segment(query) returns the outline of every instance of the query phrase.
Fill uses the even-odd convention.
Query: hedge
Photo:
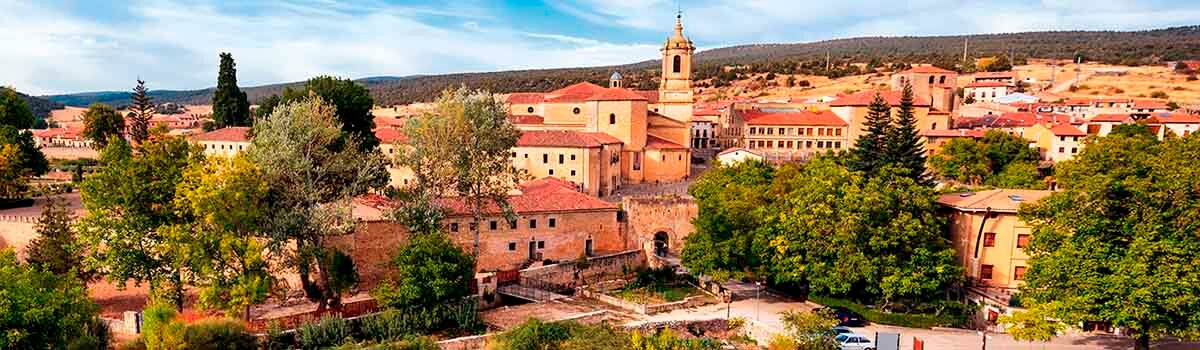
[[[904,313],[889,313],[870,308],[852,301],[830,297],[813,295],[809,297],[809,301],[829,307],[838,307],[850,310],[861,315],[867,320],[874,323],[914,328],[951,327],[959,327],[966,323],[965,317],[958,317],[951,315],[914,314]]]

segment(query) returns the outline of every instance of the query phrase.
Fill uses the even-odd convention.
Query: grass
[[[692,286],[685,283],[657,283],[652,285],[637,287],[628,287],[615,291],[613,295],[628,301],[633,302],[647,304],[655,304],[665,302],[673,302],[682,300],[690,296],[699,294],[697,290]]]
[[[809,297],[810,301],[829,307],[839,307],[848,309],[863,316],[867,320],[874,323],[915,328],[950,327],[960,327],[966,323],[966,317],[957,317],[949,315],[916,314],[900,313],[885,313],[848,300],[814,295]]]

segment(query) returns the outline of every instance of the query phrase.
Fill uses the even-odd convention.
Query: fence
[[[32,224],[36,224],[39,220],[39,216],[32,216],[10,215],[0,215],[0,222],[25,223]]]

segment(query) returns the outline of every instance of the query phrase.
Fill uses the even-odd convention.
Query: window
[[[517,243],[515,242],[509,242],[508,245],[508,250],[511,251],[516,251],[517,245]]]
[[[996,233],[992,232],[986,232],[985,234],[984,232],[984,237],[983,246],[986,247],[994,247],[995,245]]]
[[[818,128],[818,136],[825,136],[825,128]]]
[[[517,152],[511,152],[511,157],[516,158],[517,156]]]
[[[510,229],[517,229],[517,221],[514,220],[509,222]]]
[[[1059,147],[1058,152],[1059,153],[1063,153],[1065,152],[1065,148],[1064,147]]]
[[[558,162],[559,164],[563,164],[564,162],[564,156],[563,154],[559,154],[558,157]]]
[[[935,80],[935,77],[931,75],[928,80],[929,84],[933,84]]]
[[[988,265],[984,264],[986,265],[981,265],[978,277],[982,280],[988,280],[992,279],[993,265]]]
[[[681,56],[677,55],[673,57],[673,66],[672,71],[675,73],[680,73],[681,71]]]
[[[577,115],[580,114],[581,110],[579,107],[574,107],[576,108],[573,108],[572,112]]]
[[[450,227],[451,232],[458,232],[459,230],[459,224],[457,223],[452,223],[451,222]]]
[[[946,76],[941,76],[939,79],[939,83],[941,84],[945,84],[946,78]]]
[[[537,244],[537,248],[540,249],[544,249],[545,247],[545,241],[538,241]]]
[[[575,159],[576,161],[576,156],[575,154],[571,154],[570,156],[570,160],[574,161]]]
[[[543,153],[543,162],[544,164],[548,164],[548,154]]]
[[[751,135],[755,135],[757,130],[755,127],[750,127],[749,130],[749,134]]]
[[[641,164],[640,153],[634,153],[633,166],[633,170],[641,170]]]
[[[585,242],[585,255],[590,256],[593,254],[593,240],[589,237]]]
[[[778,128],[778,131],[779,135],[786,135],[785,130],[785,128]]]
[[[549,218],[548,221],[548,227],[551,228],[555,228],[556,226],[556,218]]]
[[[1077,152],[1077,148],[1072,146],[1071,151],[1072,154],[1076,154]]]
[[[536,229],[537,227],[537,220],[535,219],[530,219],[529,222],[529,228],[532,229]]]
[[[610,114],[609,119],[609,123],[611,124],[615,124],[616,122],[616,118],[615,114]]]
[[[835,136],[842,136],[842,129],[838,128],[839,129],[835,129]]]
[[[527,112],[529,113],[533,113],[534,112],[534,108],[531,106],[527,108]]]
[[[1016,244],[1017,248],[1025,248],[1027,247],[1029,242],[1030,236],[1029,234],[1019,234],[1017,237],[1017,242]]]
[[[835,142],[835,144],[834,148],[838,148],[840,149],[841,147],[841,145],[840,141],[836,141],[838,142]]]
[[[817,144],[817,148],[824,148],[824,141],[818,141]]]
[[[769,135],[773,135],[774,133],[774,129],[772,128],[766,128],[766,134]]]
[[[489,230],[491,230],[493,231],[498,229],[498,223],[496,220],[493,220],[489,221]]]
[[[548,171],[548,175],[554,175],[554,169],[549,169]]]
[[[1014,268],[1013,279],[1014,280],[1023,280],[1025,275],[1026,267],[1024,266],[1017,266]]]
[[[576,170],[570,170],[570,176],[575,176],[576,174]]]

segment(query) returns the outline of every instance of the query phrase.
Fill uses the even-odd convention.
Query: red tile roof
[[[828,110],[823,110],[819,112],[808,111],[788,112],[767,112],[755,109],[740,112],[745,120],[747,125],[792,125],[815,126],[839,126],[843,127],[849,125],[835,114]]]
[[[251,129],[248,127],[228,127],[219,129],[193,136],[193,140],[200,141],[242,142],[249,142],[248,134]]]
[[[508,118],[511,123],[516,124],[544,124],[544,117],[536,115],[509,115]]]
[[[982,138],[986,132],[986,130],[976,129],[944,129],[940,130],[923,130],[919,132],[919,135],[929,137],[959,137]]]
[[[1165,102],[1153,100],[1138,100],[1133,102],[1132,108],[1137,109],[1167,109],[1169,108]]]
[[[374,130],[374,133],[381,143],[385,144],[404,143],[408,141],[407,136],[399,130],[392,128],[379,128]]]
[[[651,149],[662,149],[666,150],[677,149],[687,149],[687,147],[678,144],[673,142],[653,135],[648,134],[646,141],[646,148]]]
[[[868,106],[874,99],[876,91],[864,91],[859,93],[843,96],[829,103],[831,107],[850,106]],[[878,93],[893,107],[900,105],[902,95],[902,91],[879,91]],[[929,101],[918,96],[914,96],[914,106],[923,106],[927,107],[931,105]]]
[[[1093,122],[1114,122],[1123,123],[1132,122],[1131,117],[1127,114],[1100,114],[1095,116],[1088,121]]]
[[[917,66],[901,72],[903,74],[911,73],[926,74],[930,74],[957,73],[952,71],[932,66]]]
[[[621,143],[621,141],[605,133],[593,132],[565,131],[551,130],[536,130],[532,131],[523,131],[516,145],[522,147],[562,147],[585,148],[600,147],[605,144]]]
[[[1087,134],[1081,130],[1071,125],[1067,124],[1059,123],[1060,124],[1055,124],[1050,127],[1050,131],[1056,136],[1087,136]]]
[[[646,97],[629,90],[621,88],[610,88],[596,94],[592,95],[585,99],[587,101],[649,101]]]
[[[518,187],[522,194],[511,195],[507,198],[509,204],[516,213],[521,214],[572,211],[617,211],[616,205],[578,191],[574,185],[567,181],[553,177],[547,177],[528,182]],[[464,198],[458,197],[454,197],[435,200],[437,204],[449,210],[452,216],[470,215],[470,208]],[[485,214],[491,215],[501,214],[501,209],[494,203],[488,203],[483,210]]]
[[[656,90],[635,90],[634,92],[641,95],[647,99],[648,103],[659,103],[659,92]]]
[[[1042,190],[1008,189],[995,189],[984,191],[946,194],[939,197],[936,203],[949,207],[968,212],[990,210],[996,212],[1016,213],[1022,203],[1036,203],[1053,192]]]
[[[534,93],[524,92],[522,93],[513,93],[508,95],[506,102],[510,104],[535,104],[543,102],[545,98],[545,93]]]
[[[1157,120],[1157,123],[1166,124],[1193,124],[1200,123],[1200,115],[1184,113],[1173,112],[1171,113],[1156,113],[1147,121],[1153,120]]]
[[[978,88],[999,87],[1006,87],[1010,85],[1009,83],[1001,81],[977,81],[971,83],[964,86],[966,88]]]
[[[606,88],[600,86],[589,82],[580,82],[548,93],[547,95],[558,95],[581,94],[591,95],[603,92]]]

